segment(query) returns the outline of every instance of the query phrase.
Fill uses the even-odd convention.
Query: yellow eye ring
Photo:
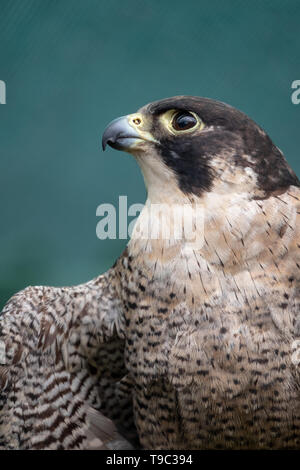
[[[174,110],[174,109],[166,112],[161,118],[162,122],[173,135],[177,135],[185,133],[189,133],[193,132],[198,129],[199,130],[203,129],[206,126],[197,114],[191,111],[179,110]]]

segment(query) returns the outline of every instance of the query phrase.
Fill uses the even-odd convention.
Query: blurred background
[[[141,174],[133,158],[126,154],[109,149],[103,154],[100,148],[101,132],[113,118],[135,111],[147,102],[178,94],[206,96],[226,102],[242,110],[264,127],[300,176],[299,145],[300,105],[293,105],[291,99],[291,83],[300,78],[300,0],[209,0],[171,0],[0,0],[0,79],[7,83],[7,104],[0,107],[0,308],[15,291],[34,284],[69,285],[84,282],[109,268],[125,247],[126,240],[99,240],[96,236],[96,207],[102,203],[118,204],[118,195],[128,195],[128,204],[145,202],[145,190]]]

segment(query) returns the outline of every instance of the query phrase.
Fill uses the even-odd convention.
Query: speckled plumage
[[[138,237],[138,225],[125,252],[106,274],[82,286],[67,288],[31,287],[13,297],[0,316],[0,338],[6,345],[6,362],[0,369],[0,448],[114,448],[130,446],[121,435],[133,440],[135,436],[134,421],[142,448],[150,449],[231,449],[300,448],[300,311],[300,195],[299,182],[282,155],[263,131],[245,115],[221,103],[193,97],[176,97],[146,106],[135,115],[140,119],[138,132],[141,137],[137,145],[123,148],[134,154],[142,169],[148,191],[147,206],[140,216],[139,226],[149,224],[149,208],[153,203],[201,205],[204,216],[203,246],[191,248],[186,239],[146,240]],[[188,133],[173,134],[160,118],[171,109],[196,112],[206,125]],[[115,422],[120,434],[105,417]]]
[[[131,436],[132,418],[130,394],[123,394],[118,382],[126,375],[123,357],[122,319],[120,302],[115,292],[114,272],[110,271],[87,284],[69,288],[29,287],[12,298],[1,313],[0,338],[5,345],[6,356],[0,369],[0,448],[11,449],[50,449],[105,448],[107,441],[116,448],[132,448],[117,432],[112,423],[102,415],[115,419],[116,423],[124,426],[129,436]]]
[[[240,218],[226,220],[222,209],[212,217],[211,228],[205,232],[206,241],[201,252],[185,253],[179,246],[177,259],[167,259],[167,254],[158,251],[155,261],[137,247],[133,248],[130,279],[135,276],[137,283],[146,287],[144,291],[137,288],[131,295],[131,307],[126,314],[128,346],[126,351],[127,365],[137,384],[135,398],[136,421],[142,445],[148,448],[162,449],[267,448],[299,448],[300,422],[299,383],[300,319],[299,314],[299,233],[300,191],[294,187],[286,194],[263,201],[254,201],[246,207],[252,214],[244,225]],[[261,219],[259,233],[248,229]],[[155,265],[155,282],[151,282]]]

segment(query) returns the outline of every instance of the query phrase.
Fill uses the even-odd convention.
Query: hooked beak
[[[112,121],[106,128],[103,134],[102,141],[102,147],[104,151],[107,145],[107,144],[112,147],[118,150],[129,150],[138,142],[144,139],[142,138],[135,128],[130,125],[129,121],[128,116],[123,116]]]

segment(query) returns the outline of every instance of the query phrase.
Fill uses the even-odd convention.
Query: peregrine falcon
[[[5,307],[0,318],[0,345],[2,349],[0,372],[0,449],[38,449],[129,448],[134,445],[146,449],[300,449],[300,237],[300,182],[280,151],[263,130],[243,113],[224,103],[200,97],[180,96],[151,103],[135,113],[116,119],[106,129],[103,135],[103,149],[107,145],[131,153],[140,165],[149,196],[137,224],[140,228],[149,224],[149,208],[156,203],[170,208],[177,204],[201,207],[203,215],[203,244],[194,246],[184,237],[170,239],[141,237],[137,228],[125,251],[108,272],[83,285],[65,288],[29,287],[12,297]]]

